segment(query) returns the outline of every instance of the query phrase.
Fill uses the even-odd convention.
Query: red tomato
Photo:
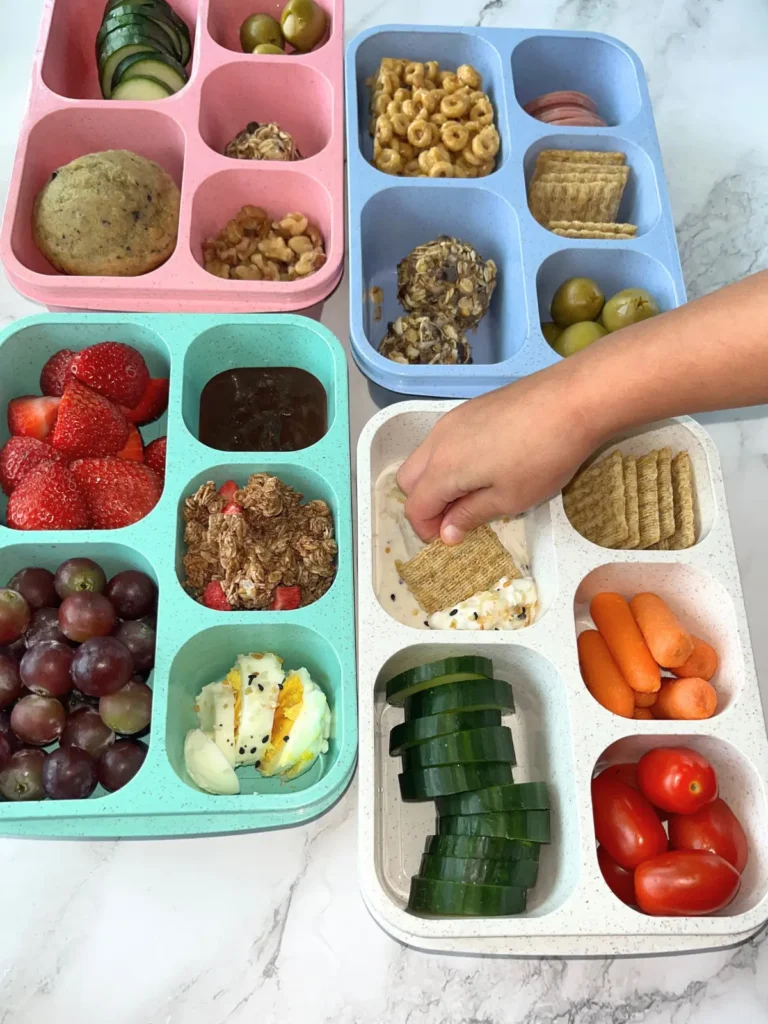
[[[641,792],[655,805],[671,813],[682,814],[693,813],[716,798],[718,791],[716,776],[714,770],[707,760],[695,751],[687,748],[656,748],[645,754],[638,763],[638,780]]]
[[[634,873],[623,868],[608,852],[604,847],[600,846],[597,849],[597,859],[601,872],[606,883],[613,893],[624,903],[630,906],[636,906],[634,887]]]
[[[748,846],[746,836],[742,827],[736,816],[722,799],[718,798],[690,815],[671,815],[669,821],[670,844],[673,849],[686,850],[707,850],[725,859],[741,873],[745,868],[748,857]]]
[[[705,851],[671,851],[643,862],[635,871],[634,880],[637,903],[644,912],[654,915],[679,916],[710,915],[728,905],[734,898],[739,888],[741,877],[735,867],[718,855]]]
[[[621,764],[612,765],[604,769],[600,774],[619,779],[636,790],[640,791],[640,787],[638,781],[637,763],[619,763]],[[661,821],[665,821],[668,816],[667,812],[655,807],[657,815]]]
[[[621,866],[632,871],[642,862],[667,850],[667,837],[654,809],[643,795],[623,782],[602,774],[592,781],[592,795],[595,832],[598,841]]]

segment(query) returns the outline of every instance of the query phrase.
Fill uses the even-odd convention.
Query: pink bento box
[[[20,135],[0,240],[0,255],[11,283],[24,295],[55,309],[161,312],[301,312],[318,317],[324,301],[338,285],[343,269],[344,234],[343,185],[343,0],[318,0],[330,19],[327,40],[309,55],[245,55],[239,47],[239,26],[250,13],[269,13],[277,17],[286,0],[169,0],[194,38],[189,83],[173,97],[153,102],[114,101],[101,99],[94,45],[104,8],[104,0],[46,0],[38,48],[34,59],[28,107]],[[165,265],[146,275],[126,278],[64,275],[55,270],[34,246],[30,217],[37,192],[56,168],[85,153],[110,149],[130,149],[162,164],[182,190],[177,248]],[[318,224],[325,241],[327,262],[321,270],[296,283],[218,280],[202,268],[202,241],[216,234],[245,203],[264,207],[274,218],[298,210]],[[251,121],[275,121],[294,136],[303,159],[292,163],[234,160],[221,154],[225,144]]]

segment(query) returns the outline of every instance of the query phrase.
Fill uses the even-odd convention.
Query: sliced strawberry
[[[10,435],[32,437],[42,441],[51,433],[56,422],[61,399],[54,397],[23,396],[10,401],[8,405],[8,424]]]
[[[128,439],[123,449],[118,453],[118,457],[122,459],[139,463],[144,462],[144,449],[140,433],[135,425],[130,424]]]
[[[60,401],[59,413],[52,439],[53,446],[71,459],[82,457],[92,457],[117,454],[125,447],[129,433],[129,425],[118,407],[107,399],[76,380],[72,380],[67,386],[62,400],[48,399],[44,401]]]
[[[43,395],[61,397],[64,392],[66,385],[72,378],[72,365],[75,358],[75,353],[68,349],[62,349],[51,357],[44,366],[40,378],[40,387]]]
[[[121,406],[123,413],[128,420],[138,425],[145,425],[157,419],[166,411],[168,403],[169,383],[168,378],[151,378],[138,404],[131,408]]]
[[[72,369],[74,376],[81,382],[115,403],[131,408],[139,403],[150,380],[150,375],[143,357],[136,349],[123,343],[107,341],[89,347],[76,354]]]
[[[208,608],[220,611],[230,611],[232,610],[220,581],[211,581],[205,588],[202,599],[202,603]]]
[[[151,442],[146,448],[144,452],[144,460],[145,464],[155,471],[161,479],[164,479],[165,473],[167,442],[167,438],[163,436]]]
[[[227,499],[228,502],[232,502],[235,494],[239,489],[237,483],[231,480],[228,480],[220,487],[218,493]]]
[[[156,473],[145,465],[116,458],[106,457],[76,460],[70,467],[85,497],[94,527],[98,529],[115,529],[131,525],[144,517],[155,507],[162,493],[162,483]]]
[[[10,528],[21,530],[73,530],[86,529],[91,525],[87,504],[73,473],[65,466],[53,461],[40,462],[27,473],[16,487],[8,502],[7,523]]]
[[[0,451],[0,485],[5,493],[10,495],[28,472],[43,461],[51,461],[64,465],[68,465],[66,459],[48,444],[31,437],[11,437]]]
[[[229,502],[222,510],[222,515],[243,515],[243,510],[241,506],[234,502]]]
[[[299,607],[301,599],[301,590],[299,585],[293,586],[277,586],[273,594],[273,598],[270,606],[270,610],[282,611],[283,610],[293,610]]]

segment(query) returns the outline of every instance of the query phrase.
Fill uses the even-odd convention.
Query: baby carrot
[[[632,717],[636,720],[653,720],[654,718],[650,708],[640,707],[636,707]]]
[[[717,654],[711,646],[700,638],[692,635],[693,651],[689,658],[680,666],[671,668],[674,675],[681,678],[695,677],[710,681],[716,672],[719,663]]]
[[[596,595],[591,602],[590,611],[593,620],[608,647],[625,679],[633,690],[647,693],[659,691],[660,685],[660,672],[643,638],[626,600],[620,594],[605,592]]]
[[[642,593],[635,596],[630,602],[630,608],[646,643],[657,663],[662,667],[669,668],[682,665],[693,653],[693,641],[676,616],[662,599],[653,593]]]
[[[653,716],[660,719],[681,719],[690,720],[707,719],[713,715],[717,707],[717,694],[711,684],[703,679],[693,677],[666,680],[660,690],[656,703],[653,707]]]
[[[616,714],[626,718],[631,718],[634,710],[634,694],[619,670],[604,640],[596,630],[586,630],[578,636],[577,643],[580,665],[583,678],[591,694],[602,706]]]
[[[642,693],[634,690],[634,700],[635,708],[651,708],[656,702],[658,693]]]

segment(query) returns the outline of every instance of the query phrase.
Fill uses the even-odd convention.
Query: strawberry
[[[44,399],[44,401],[60,401],[59,414],[52,438],[52,446],[71,459],[94,456],[115,455],[123,449],[129,437],[129,425],[118,407],[106,398],[73,379],[67,386],[62,399]]]
[[[5,493],[10,495],[21,480],[28,472],[41,462],[50,461],[63,465],[67,465],[66,459],[48,444],[31,437],[11,437],[0,451],[0,485]]]
[[[112,457],[79,459],[72,464],[71,469],[84,495],[94,527],[98,529],[115,529],[131,525],[144,517],[155,507],[162,493],[162,482],[154,472],[145,465]]]
[[[41,373],[40,386],[43,395],[61,397],[72,376],[72,365],[75,358],[75,353],[68,349],[62,349],[56,353],[46,362]]]
[[[203,593],[202,603],[208,608],[220,611],[231,611],[232,609],[227,598],[222,585],[220,581],[212,581],[207,584]]]
[[[87,529],[91,524],[85,499],[73,474],[67,466],[51,461],[41,462],[27,473],[16,487],[8,502],[7,515],[7,526],[19,530],[72,530]]]
[[[145,425],[159,418],[165,411],[168,404],[169,382],[168,378],[151,378],[139,402],[131,408],[121,406],[122,412],[129,421],[139,425]]]
[[[233,480],[228,480],[220,487],[218,493],[227,499],[227,503],[222,510],[222,514],[227,515],[238,514],[242,514],[242,507],[234,501],[234,495],[239,489],[238,485]]]
[[[122,459],[139,463],[144,462],[144,449],[140,433],[134,424],[130,424],[128,439],[123,449],[118,453],[118,457]]]
[[[43,441],[52,431],[56,422],[61,399],[54,397],[23,396],[10,401],[8,405],[8,425],[11,435],[31,437]]]
[[[167,438],[163,436],[151,442],[144,451],[144,460],[145,464],[155,471],[162,480],[165,476],[166,455],[167,447]]]
[[[150,377],[146,364],[140,353],[130,346],[122,343],[106,341],[89,347],[76,354],[72,367],[72,373],[80,382],[88,386],[111,401],[131,408],[139,403],[148,385]]]
[[[283,610],[293,610],[299,607],[301,599],[301,591],[300,586],[284,586],[280,585],[275,588],[272,601],[270,605],[270,610],[282,611]]]

